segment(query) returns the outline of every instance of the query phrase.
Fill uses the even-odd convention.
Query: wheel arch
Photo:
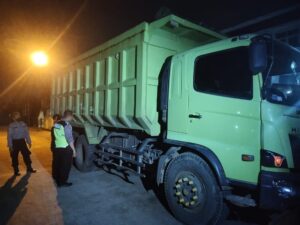
[[[161,157],[158,164],[157,175],[157,184],[161,184],[162,183],[165,171],[170,162],[177,156],[181,154],[186,152],[190,152],[200,157],[205,160],[211,169],[215,176],[217,181],[223,191],[224,190],[228,188],[229,184],[225,174],[223,167],[220,161],[217,156],[213,153],[213,151],[208,148],[207,147],[191,143],[181,142],[182,141],[165,140],[166,145],[167,144],[171,146],[170,147],[166,153],[165,152],[164,157]]]

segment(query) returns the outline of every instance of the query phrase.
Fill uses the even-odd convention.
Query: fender
[[[178,151],[182,148],[180,147],[176,147],[172,146],[174,147],[170,147],[166,153],[159,158],[158,166],[157,167],[157,171],[156,182],[158,186],[163,183],[163,181],[165,170],[166,169],[169,162],[179,155]]]
[[[219,184],[223,190],[227,190],[229,185],[227,178],[226,178],[224,170],[218,158],[213,152],[213,151],[203,146],[191,143],[183,142],[166,139],[165,138],[164,143],[172,146],[164,155],[160,157],[157,169],[157,176],[156,180],[158,185],[162,183],[163,182],[164,172],[169,162],[181,153],[182,153],[183,148],[185,148],[190,151],[201,156],[208,163],[212,169],[216,177]]]

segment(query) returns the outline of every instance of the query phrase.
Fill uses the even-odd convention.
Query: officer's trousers
[[[12,166],[14,169],[15,173],[18,173],[19,171],[18,164],[19,166],[18,157],[20,151],[23,157],[23,160],[27,168],[27,170],[31,170],[32,169],[31,164],[31,160],[30,155],[31,153],[28,148],[26,143],[25,139],[16,139],[14,140],[13,141],[13,148],[11,154],[12,162]]]
[[[72,164],[73,158],[73,152],[70,146],[69,146],[65,148],[56,148],[53,150],[52,175],[58,185],[63,184],[67,182]]]

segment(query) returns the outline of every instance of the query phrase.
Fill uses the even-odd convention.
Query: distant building
[[[283,9],[279,11],[272,12],[272,13],[249,20],[225,29],[221,30],[221,33],[231,36],[245,34],[247,33],[270,34],[275,38],[280,40],[293,46],[300,50],[300,5],[298,5]]]

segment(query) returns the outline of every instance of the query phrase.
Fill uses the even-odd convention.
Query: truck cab
[[[300,52],[290,46],[264,36],[247,35],[227,39],[193,49],[174,56],[170,62],[170,67],[167,130],[166,140],[170,143],[176,143],[186,149],[190,149],[197,144],[199,156],[206,158],[209,151],[213,156],[213,160],[208,160],[212,168],[218,163],[221,168],[212,169],[222,177],[226,177],[227,185],[234,187],[243,187],[249,190],[259,190],[257,202],[261,208],[280,209],[296,202],[299,196],[300,138]],[[227,198],[241,203],[246,199],[236,198]],[[221,180],[225,190],[226,183]]]

